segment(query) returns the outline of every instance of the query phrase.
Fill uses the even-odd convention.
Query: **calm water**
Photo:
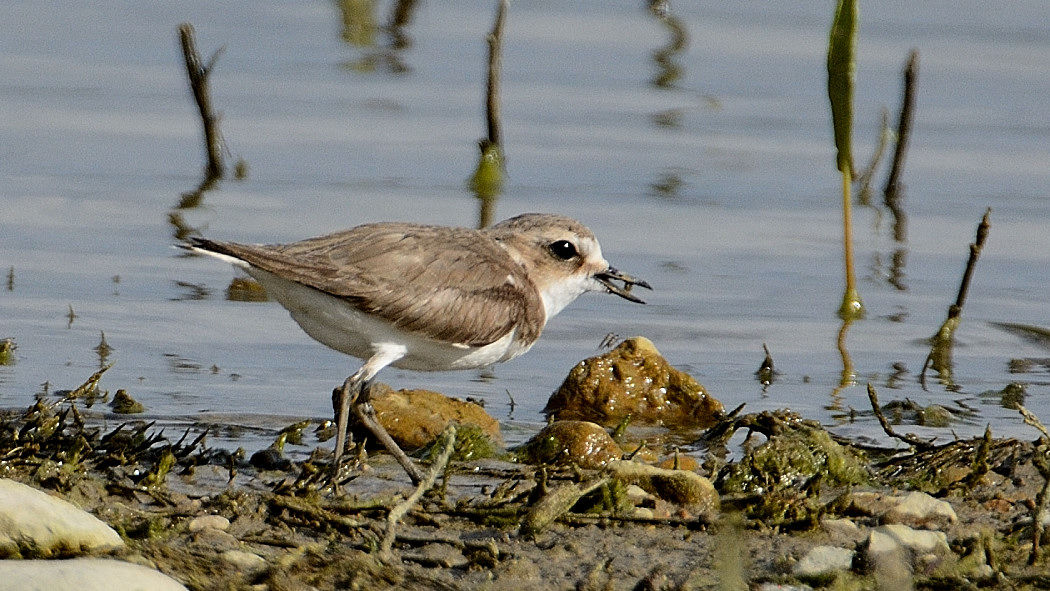
[[[424,387],[484,399],[512,442],[524,439],[543,421],[539,411],[573,363],[594,353],[606,333],[649,336],[675,365],[696,375],[727,407],[791,408],[847,433],[886,442],[872,419],[845,420],[849,409],[867,410],[866,382],[878,385],[884,403],[899,398],[977,411],[938,435],[975,435],[989,422],[996,434],[1035,435],[995,398],[980,395],[1015,380],[1029,383],[1026,405],[1050,421],[1050,378],[1044,365],[1022,375],[1008,372],[1009,359],[1050,357],[1046,347],[1001,330],[993,322],[1046,326],[1050,260],[1050,36],[1043,2],[1013,2],[1009,11],[983,2],[864,2],[859,50],[854,153],[860,166],[874,149],[882,107],[896,117],[901,69],[911,47],[921,51],[918,108],[906,172],[907,241],[894,242],[889,215],[879,206],[855,209],[857,265],[869,318],[852,326],[845,341],[856,376],[844,388],[836,312],[842,294],[841,215],[825,89],[824,54],[831,2],[672,3],[673,28],[636,2],[515,2],[507,16],[502,97],[509,180],[496,207],[497,220],[525,211],[554,211],[578,217],[595,230],[610,261],[654,285],[646,307],[596,295],[583,298],[555,319],[530,355],[486,371],[426,374],[387,369],[380,378],[397,387]],[[337,2],[254,2],[213,3],[7,2],[0,9],[0,267],[14,279],[0,290],[0,334],[17,342],[16,364],[0,367],[0,407],[25,408],[46,381],[55,389],[75,387],[99,367],[100,334],[113,349],[103,389],[127,388],[164,425],[205,421],[247,428],[220,433],[249,448],[265,445],[273,431],[295,418],[330,416],[329,391],[360,364],[310,341],[277,304],[228,302],[223,292],[235,273],[219,262],[180,256],[169,217],[183,193],[196,187],[204,161],[196,112],[188,91],[175,31],[180,22],[194,22],[202,54],[224,46],[210,81],[231,158],[248,162],[248,180],[225,180],[195,209],[175,212],[209,236],[252,242],[289,241],[379,219],[474,226],[479,205],[466,186],[481,138],[485,42],[495,7],[460,0],[416,4],[397,48],[388,27],[348,42]],[[916,382],[928,349],[923,340],[938,328],[954,295],[976,224],[986,207],[992,207],[992,233],[973,282],[954,356],[957,391]],[[754,379],[765,342],[773,353],[780,378],[765,391]],[[379,2],[374,21],[388,23],[392,6]],[[669,51],[677,31],[685,31],[685,47]]]

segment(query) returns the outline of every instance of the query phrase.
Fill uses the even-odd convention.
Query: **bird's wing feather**
[[[387,320],[399,328],[439,340],[481,347],[498,339],[518,325],[523,332],[518,336],[531,341],[538,337],[545,321],[541,298],[521,267],[493,240],[482,233],[466,229],[406,224],[373,224],[285,245],[262,246],[194,239],[191,243],[196,247],[241,259],[253,266],[341,298],[364,311]],[[432,246],[440,243],[440,253]]]

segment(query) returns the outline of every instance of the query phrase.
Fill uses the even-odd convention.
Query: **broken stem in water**
[[[503,31],[508,4],[507,0],[500,0],[496,18],[492,30],[487,38],[489,48],[487,78],[486,109],[487,137],[479,141],[480,154],[478,164],[470,182],[471,189],[482,202],[478,227],[483,229],[492,223],[492,202],[500,194],[503,182],[504,164],[500,115],[499,93],[501,73],[501,59]]]
[[[949,307],[946,319],[938,331],[931,339],[932,343],[931,350],[925,361],[920,377],[920,381],[924,389],[926,388],[925,376],[927,368],[932,368],[937,371],[941,378],[951,385],[951,356],[954,339],[954,333],[960,322],[962,312],[976,265],[984,246],[990,227],[990,216],[991,208],[988,208],[977,228],[975,241],[969,245],[969,256],[957,295],[956,302]]]

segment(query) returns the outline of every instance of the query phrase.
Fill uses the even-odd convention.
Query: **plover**
[[[234,263],[256,279],[311,337],[333,349],[366,361],[333,395],[337,411],[336,468],[343,453],[350,409],[399,460],[414,481],[420,478],[419,472],[376,421],[368,393],[370,381],[386,366],[429,371],[477,368],[518,357],[534,345],[548,321],[578,296],[589,291],[604,291],[638,303],[645,303],[631,292],[632,285],[652,289],[646,282],[616,270],[604,258],[595,235],[579,221],[555,214],[522,214],[481,230],[406,223],[371,223],[327,235],[282,245],[249,245],[191,237],[186,248]]]

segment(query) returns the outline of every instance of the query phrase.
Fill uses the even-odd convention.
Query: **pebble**
[[[230,550],[224,552],[220,555],[223,560],[243,573],[250,576],[261,573],[267,570],[268,564],[265,559],[255,554],[249,552],[238,550]]]
[[[900,499],[898,503],[883,514],[881,521],[885,524],[903,524],[913,528],[932,529],[943,529],[949,525],[958,521],[957,515],[950,503],[936,499],[924,492],[913,492]]]
[[[797,576],[806,576],[810,577],[851,570],[855,554],[853,550],[831,546],[815,546],[793,567],[793,573]]]
[[[164,574],[146,567],[117,560],[90,558],[79,558],[68,560],[0,560],[0,591],[187,591],[186,587]]]
[[[924,530],[916,530],[900,524],[881,525],[874,529],[869,537],[868,553],[875,553],[892,551],[899,547],[916,552],[933,552],[940,548],[948,550],[947,537],[943,532]]]
[[[861,537],[861,531],[858,525],[854,521],[844,518],[837,519],[825,519],[821,520],[821,527],[833,537],[839,540],[846,540],[859,541]]]
[[[916,530],[902,524],[891,524],[880,526],[872,530],[868,538],[865,553],[867,563],[878,568],[888,562],[904,561],[915,572],[926,572],[940,562],[941,558],[952,554],[947,542],[947,537],[943,532],[926,530]]]
[[[0,557],[35,557],[46,558],[57,554],[62,555],[74,554],[83,551],[109,551],[124,547],[124,542],[114,530],[97,518],[66,501],[49,495],[39,490],[8,479],[0,479]]]
[[[220,515],[209,514],[199,516],[190,521],[188,525],[188,530],[192,533],[196,533],[206,529],[213,529],[221,531],[225,531],[229,528],[230,522],[228,519]]]

